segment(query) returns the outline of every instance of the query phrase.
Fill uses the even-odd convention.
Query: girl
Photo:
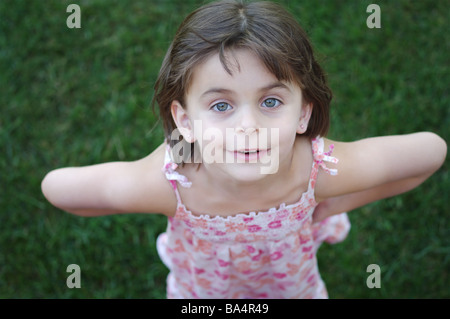
[[[205,5],[188,16],[181,25],[165,57],[155,87],[155,97],[164,125],[166,140],[149,156],[133,162],[116,162],[77,168],[64,168],[49,172],[42,182],[43,193],[53,205],[79,216],[98,216],[108,214],[139,212],[165,214],[168,218],[168,230],[157,239],[158,251],[163,261],[170,269],[167,291],[170,298],[326,298],[327,292],[317,268],[316,251],[323,241],[336,242],[344,239],[350,226],[345,212],[377,200],[399,194],[417,187],[442,165],[446,155],[446,143],[435,134],[426,132],[407,135],[370,138],[347,143],[325,139],[329,123],[329,107],[332,95],[322,70],[316,61],[308,37],[292,16],[275,4],[263,2],[245,4],[233,1],[222,1]]]

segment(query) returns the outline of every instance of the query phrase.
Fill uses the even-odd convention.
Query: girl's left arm
[[[314,215],[314,221],[319,221],[331,215],[354,209],[377,200],[394,196],[410,190],[418,186],[434,173],[443,163],[446,157],[447,149],[445,141],[434,133],[424,132],[405,135],[380,137],[371,138],[349,143],[334,142],[327,140],[325,144],[336,144],[332,155],[339,159],[339,163],[334,166],[338,169],[338,176],[330,176],[322,171],[318,177],[316,187],[316,197],[319,204]]]

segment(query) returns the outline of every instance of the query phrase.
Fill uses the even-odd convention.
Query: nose
[[[250,105],[243,107],[240,108],[239,120],[235,128],[236,133],[245,133],[245,135],[249,135],[259,131],[258,121],[256,111]]]

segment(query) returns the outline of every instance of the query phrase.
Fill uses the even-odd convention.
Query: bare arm
[[[417,133],[408,135],[373,138],[351,143],[336,143],[341,149],[337,151],[336,157],[342,157],[344,163],[336,165],[340,173],[336,176],[318,175],[322,178],[319,193],[322,197],[317,200],[321,201],[314,214],[314,221],[319,221],[329,216],[354,209],[377,200],[394,196],[410,190],[421,184],[439,168],[445,159],[447,148],[445,142],[435,134],[429,133]]]
[[[404,193],[413,189],[418,186],[430,176],[423,176],[421,177],[407,179],[382,185],[366,190],[330,198],[321,201],[314,211],[313,218],[313,222],[319,222],[328,217],[337,214],[350,211],[381,199],[392,197]]]
[[[164,158],[164,145],[161,145],[150,155],[140,160],[132,162],[114,162],[82,167],[73,167],[63,168],[52,171],[46,175],[42,182],[41,188],[44,195],[54,206],[74,214],[85,216],[96,216],[121,213],[160,213],[168,215],[175,211],[176,204],[173,193],[161,170]]]

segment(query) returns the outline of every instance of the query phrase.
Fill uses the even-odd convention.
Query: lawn
[[[0,182],[0,298],[164,298],[167,270],[158,257],[155,246],[156,238],[166,228],[166,217],[152,214],[137,214],[84,218],[68,214],[51,206],[40,192],[40,182],[47,172],[58,167],[87,165],[109,161],[134,160],[147,155],[163,140],[162,128],[150,106],[153,86],[163,58],[177,27],[186,15],[206,1],[193,0],[163,1],[88,0],[82,1],[0,0]],[[449,98],[450,71],[448,55],[450,44],[448,33],[450,17],[448,1],[286,0],[280,2],[294,14],[309,34],[326,71],[334,93],[330,138],[347,141],[371,136],[409,133],[417,131],[434,131],[448,141],[450,123]],[[333,246],[325,245],[318,250],[319,266],[331,298],[450,298],[450,266],[449,177],[447,160],[442,168],[420,187],[402,196],[374,203],[351,212],[352,231],[344,242]],[[81,28],[68,29],[66,8],[73,2],[81,7]],[[381,8],[381,28],[368,28],[366,7],[376,2]],[[381,288],[368,288],[366,284],[369,264],[378,264],[381,270]],[[81,289],[66,287],[69,264],[78,264],[81,270]]]

